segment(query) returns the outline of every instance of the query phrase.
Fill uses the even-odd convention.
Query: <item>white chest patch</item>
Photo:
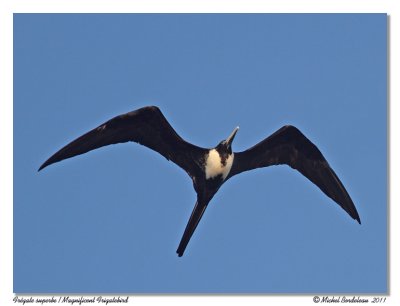
[[[206,161],[205,171],[206,175],[206,179],[212,178],[222,174],[222,178],[225,179],[228,175],[231,169],[233,163],[234,155],[235,154],[230,155],[226,161],[225,167],[221,162],[221,159],[219,153],[214,149],[210,150],[210,151]]]

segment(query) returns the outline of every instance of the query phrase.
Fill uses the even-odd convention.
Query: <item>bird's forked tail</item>
[[[199,203],[199,199],[195,205],[185,230],[178,248],[177,251],[178,256],[181,257],[183,254],[194,232],[208,205],[208,202],[204,203]]]

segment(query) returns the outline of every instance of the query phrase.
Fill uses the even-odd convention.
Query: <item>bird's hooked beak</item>
[[[239,127],[236,127],[230,135],[225,141],[225,142],[229,148],[230,146],[231,148],[231,145],[234,139],[236,134],[239,129]]]

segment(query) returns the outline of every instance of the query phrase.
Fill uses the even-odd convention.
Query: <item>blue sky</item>
[[[383,293],[387,291],[387,122],[386,14],[190,15],[44,15],[16,14],[14,18],[14,288],[15,292],[249,293]],[[188,141],[204,147],[213,147],[239,124],[240,128],[233,145],[234,150],[241,151],[255,144],[285,124],[293,124],[318,146],[346,187],[359,212],[362,222],[360,226],[310,182],[287,166],[269,167],[237,176],[224,185],[211,203],[182,258],[178,258],[175,252],[196,199],[190,178],[175,165],[156,153],[136,144],[111,146],[53,165],[38,174],[37,168],[54,152],[83,133],[114,116],[150,104],[159,106],[177,132]]]

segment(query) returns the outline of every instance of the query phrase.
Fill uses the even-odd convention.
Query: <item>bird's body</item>
[[[317,147],[312,143],[296,128],[292,126],[285,126],[254,146],[242,152],[232,152],[231,144],[238,130],[238,126],[226,140],[221,141],[215,148],[205,149],[186,142],[175,131],[157,107],[149,106],[115,117],[73,141],[51,156],[39,169],[40,170],[51,164],[107,145],[132,141],[146,146],[156,151],[185,170],[192,179],[194,188],[197,194],[197,200],[177,250],[178,255],[182,256],[190,239],[212,198],[222,185],[230,178],[242,172],[262,167],[281,164],[285,164],[297,170],[315,184],[329,197],[337,203],[354,219],[361,223],[358,213],[348,193]]]
[[[220,155],[220,153],[215,149],[211,149],[207,155],[204,169],[206,177],[206,179],[211,179],[220,176],[224,181],[228,175],[231,169],[233,163],[234,155],[233,153],[225,157]]]

